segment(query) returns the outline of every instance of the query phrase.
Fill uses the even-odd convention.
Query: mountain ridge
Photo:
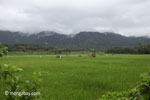
[[[91,48],[100,49],[105,49],[117,46],[126,47],[131,47],[136,45],[140,43],[149,44],[150,44],[150,38],[146,37],[129,37],[121,35],[116,33],[110,32],[97,32],[83,31],[76,34],[68,35],[62,34],[52,31],[42,31],[38,33],[30,34],[31,35],[20,32],[18,32],[4,31],[0,30],[0,42],[2,42],[4,44],[27,44],[44,45],[56,47],[63,48],[81,49],[87,49]]]

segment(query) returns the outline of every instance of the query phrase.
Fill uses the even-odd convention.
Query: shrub
[[[2,56],[7,54],[8,51],[7,50],[8,48],[3,46],[0,42],[0,57],[2,57]]]
[[[104,95],[102,95],[102,97],[98,100],[150,100],[150,73],[145,73],[147,74],[142,74],[141,77],[141,84],[135,88],[131,90],[127,91],[119,92],[109,92]]]
[[[41,73],[36,73],[34,72],[31,80],[25,80],[27,81],[21,80],[21,76],[20,72],[24,70],[20,68],[13,65],[3,64],[5,65],[0,65],[0,80],[2,80],[1,82],[6,86],[2,88],[5,88],[5,99],[3,100],[41,100],[40,92],[38,92],[38,90],[39,85],[40,87],[40,83],[42,79],[41,78]],[[0,57],[1,57],[5,54],[7,53],[7,48],[3,46],[0,43]],[[37,95],[37,94],[35,95],[34,93],[38,93],[36,92],[40,93]]]

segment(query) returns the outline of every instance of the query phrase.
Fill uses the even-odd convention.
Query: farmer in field
[[[56,58],[62,59],[62,56],[56,56]]]

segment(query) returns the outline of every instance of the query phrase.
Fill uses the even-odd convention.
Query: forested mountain
[[[114,33],[110,32],[106,32],[102,33],[98,32],[81,32],[75,35],[69,35],[61,34],[51,31],[45,31],[38,33],[29,35],[24,33],[7,31],[0,31],[0,42],[2,42],[4,44],[28,44],[45,45],[54,47],[65,48],[82,49],[97,48],[102,49],[114,47],[119,46],[125,47],[129,47],[134,46],[140,43],[149,44],[150,44],[150,38],[144,37],[128,37]]]

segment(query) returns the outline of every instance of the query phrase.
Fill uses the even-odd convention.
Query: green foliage
[[[122,54],[137,54],[137,50],[133,48],[128,48],[118,47],[114,47],[109,49],[107,49],[106,52],[107,53]]]
[[[65,53],[63,54],[70,53],[71,53],[72,50],[70,49],[65,48],[67,49],[64,48],[58,48],[47,46],[36,45],[22,44],[10,44],[5,46],[9,47],[8,48],[8,51],[11,52],[31,52],[29,53],[38,52],[47,52],[49,54],[60,54]]]
[[[41,72],[37,73],[34,72],[31,80],[28,80],[24,82],[21,78],[22,77],[20,73],[20,72],[24,70],[20,68],[13,65],[3,64],[5,65],[0,65],[0,80],[2,80],[1,83],[2,81],[5,85],[6,86],[2,88],[5,88],[5,91],[2,92],[5,92],[5,99],[3,100],[41,100],[40,93],[40,91],[37,95],[36,93],[38,92],[38,88],[40,85],[41,80],[42,82],[41,76]],[[0,57],[1,57],[5,54],[7,54],[7,48],[5,47],[1,44],[0,45]],[[25,94],[28,93],[28,95]]]
[[[150,100],[150,73],[146,73],[148,74],[142,74],[141,76],[141,80],[142,80],[140,85],[133,89],[128,91],[120,92],[109,92],[105,95],[101,95],[103,96],[98,100]]]
[[[46,46],[35,45],[23,44],[10,44],[5,46],[9,47],[8,48],[8,51],[11,52],[16,52],[14,51],[23,52],[35,52],[48,51],[55,49],[57,48]]]
[[[137,46],[133,48],[129,48],[125,47],[127,48],[121,47],[114,47],[106,50],[106,53],[110,53],[123,54],[150,54],[150,44],[141,44],[137,45]]]
[[[136,49],[138,54],[150,54],[150,44],[140,44],[136,46],[135,49]]]
[[[31,95],[31,93],[35,93],[38,92],[38,87],[39,87],[42,80],[41,77],[41,73],[36,73],[34,72],[31,80],[27,80],[24,82],[21,78],[20,72],[24,70],[13,65],[11,65],[3,64],[5,65],[1,67],[1,78],[5,84],[6,86],[7,87],[5,92],[6,98],[5,100],[38,100],[36,99],[41,100],[40,98],[40,94],[36,95]],[[29,93],[29,95],[19,95],[19,93]],[[11,95],[14,93],[18,93],[18,95]]]
[[[8,48],[4,46],[0,43],[0,57],[2,57],[2,56],[7,54],[8,51],[7,50]]]
[[[34,93],[38,92],[38,88],[40,87],[40,83],[42,82],[41,76],[41,72],[35,73],[37,72],[34,72],[32,78],[32,80],[26,80],[26,83],[24,87],[23,91],[27,92]],[[37,100],[41,100],[42,98],[41,99],[40,94],[36,95],[23,95],[20,100],[33,100],[33,99]]]

